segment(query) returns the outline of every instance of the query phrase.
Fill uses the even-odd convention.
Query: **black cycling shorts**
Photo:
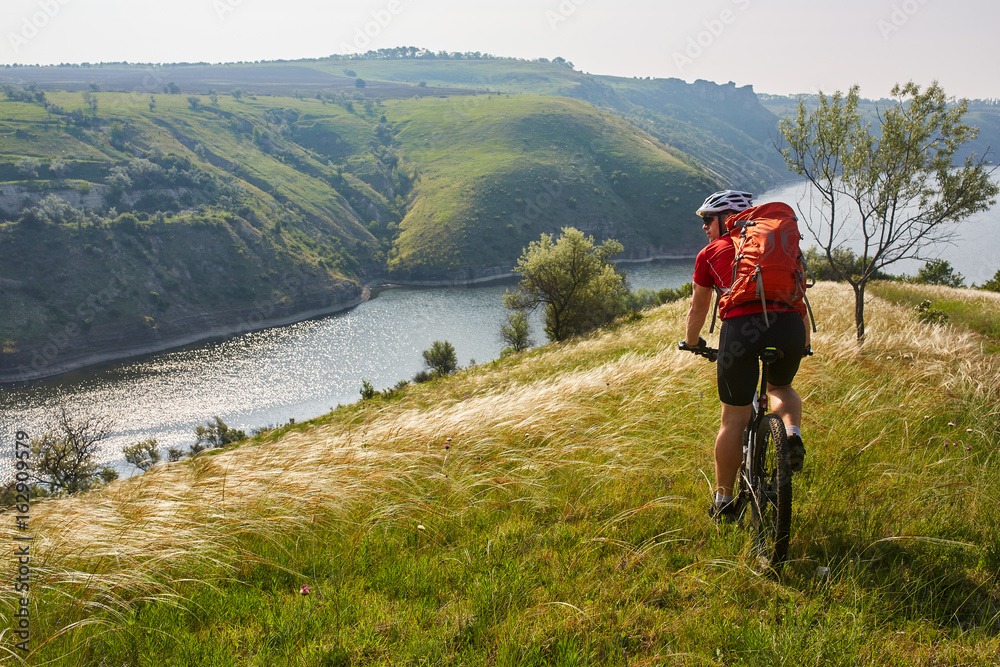
[[[766,321],[762,312],[724,320],[721,326],[717,368],[719,399],[724,403],[736,406],[751,405],[759,376],[759,351],[766,347],[775,347],[783,351],[783,357],[769,367],[768,381],[772,386],[790,385],[798,369],[805,346],[805,325],[801,316],[796,312],[769,312]]]

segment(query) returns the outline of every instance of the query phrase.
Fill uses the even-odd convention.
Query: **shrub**
[[[24,177],[28,179],[32,179],[37,178],[42,163],[36,158],[25,157],[18,161],[15,166],[16,170]]]
[[[693,283],[689,282],[678,288],[663,288],[656,293],[661,304],[675,301],[691,297],[693,293]]]
[[[624,306],[626,312],[636,313],[643,310],[657,306],[661,303],[657,292],[649,288],[640,288],[625,295]]]
[[[453,373],[458,367],[457,356],[454,346],[448,341],[436,341],[433,342],[432,347],[422,353],[426,366],[432,371],[434,375],[439,377]]]
[[[222,447],[229,444],[247,438],[244,431],[228,427],[219,416],[214,416],[213,420],[209,420],[207,426],[200,425],[195,428],[196,442],[191,448],[193,453],[197,453],[206,449]]]
[[[376,393],[377,393],[373,385],[367,380],[363,378],[360,393],[362,400],[370,400],[375,397]]]
[[[126,461],[144,472],[145,472],[161,461],[161,455],[157,441],[154,437],[152,438],[123,447],[123,451]]]
[[[935,259],[927,262],[918,272],[913,281],[919,284],[941,285],[958,288],[965,287],[965,281],[961,273],[957,273],[947,260]]]
[[[425,370],[421,370],[414,375],[413,382],[418,384],[428,382],[436,377],[431,373]]]
[[[943,324],[947,323],[949,319],[949,315],[945,312],[941,310],[933,308],[931,300],[925,299],[918,304],[914,309],[919,320],[926,323],[939,324]]]

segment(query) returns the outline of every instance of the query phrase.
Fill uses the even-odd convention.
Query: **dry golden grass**
[[[627,467],[630,471],[655,466],[668,457],[674,469],[694,470],[710,465],[708,444],[716,424],[678,424],[687,405],[714,400],[714,369],[703,360],[676,350],[686,303],[675,303],[600,335],[530,353],[517,364],[487,364],[435,387],[414,387],[400,402],[370,402],[352,418],[290,431],[278,441],[204,455],[187,462],[159,466],[138,478],[119,481],[86,496],[39,501],[31,510],[32,558],[35,585],[65,595],[67,610],[90,604],[113,611],[129,599],[146,596],[169,600],[192,567],[219,577],[236,577],[251,556],[239,548],[242,537],[268,538],[323,522],[356,521],[351,510],[367,502],[368,522],[411,521],[418,513],[440,511],[431,504],[385,496],[386,489],[408,484],[418,489],[425,479],[442,476],[448,463],[452,491],[475,502],[482,489],[515,485],[528,500],[542,470],[579,466],[579,474],[597,479]],[[977,335],[953,327],[921,324],[904,308],[871,298],[868,304],[868,338],[863,348],[855,342],[851,292],[842,285],[822,283],[809,293],[821,330],[812,337],[817,356],[802,366],[801,385],[804,394],[822,392],[826,374],[842,363],[870,365],[873,381],[890,370],[905,404],[909,387],[936,385],[953,392],[995,399],[1000,385],[1000,359],[982,353]],[[859,385],[857,410],[872,398],[869,388]],[[6,582],[0,598],[13,602],[13,586]],[[13,539],[13,527],[4,521],[0,539]],[[634,443],[656,441],[655,450]],[[660,504],[675,502],[665,495]]]

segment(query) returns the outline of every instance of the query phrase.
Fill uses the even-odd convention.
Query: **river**
[[[412,377],[424,367],[421,353],[436,340],[447,340],[455,346],[461,365],[497,359],[502,347],[498,329],[507,316],[500,299],[513,282],[468,287],[384,289],[364,304],[339,314],[159,354],[148,358],[70,374],[18,388],[0,388],[0,443],[9,444],[16,429],[37,435],[62,405],[74,414],[113,420],[113,434],[103,447],[104,458],[124,475],[134,472],[122,459],[121,446],[154,437],[164,450],[169,447],[187,448],[194,442],[193,429],[216,414],[230,426],[250,432],[255,428],[304,420],[324,414],[335,406],[356,401],[365,378],[380,390]],[[933,250],[973,283],[984,283],[1000,268],[1000,210],[996,207],[967,221],[957,242]],[[633,289],[675,287],[689,281],[694,260],[663,260],[625,266]],[[761,194],[756,203],[779,200],[795,205],[805,198],[806,188],[799,182]],[[893,273],[914,273],[921,264],[914,262],[891,267]],[[532,332],[536,345],[545,341],[537,313]],[[808,235],[802,246],[811,245]]]
[[[358,401],[363,379],[380,389],[390,387],[424,369],[422,354],[436,339],[452,342],[462,366],[496,360],[503,346],[498,331],[508,312],[502,307],[502,295],[514,281],[470,287],[413,288],[399,287],[377,291],[371,300],[345,312],[284,327],[250,333],[225,340],[196,345],[134,361],[72,373],[22,387],[0,388],[0,433],[7,443],[16,429],[38,436],[47,421],[64,406],[73,414],[113,420],[113,435],[103,444],[103,458],[125,476],[134,472],[121,456],[121,446],[155,437],[163,450],[173,446],[186,450],[194,441],[193,429],[216,414],[232,427],[250,432],[255,428],[309,419],[324,414],[338,405]],[[675,287],[689,281],[693,260],[662,260],[624,265],[633,289]],[[546,342],[537,314],[531,325],[535,344]]]
[[[988,210],[972,216],[957,227],[958,234],[952,243],[926,249],[928,257],[947,260],[955,270],[963,275],[966,285],[982,284],[990,280],[1000,268],[1000,204]],[[808,198],[809,186],[804,180],[775,188],[761,195],[755,202],[759,204],[774,201],[783,201],[798,209],[804,219],[815,214],[810,211]],[[898,275],[904,274],[913,275],[924,265],[922,261],[906,260],[885,268],[888,273]],[[804,238],[802,245],[803,249],[817,244],[804,225],[799,225]],[[849,203],[845,201],[840,204],[842,213],[847,213]],[[860,245],[848,242],[848,247],[859,249]],[[1000,174],[994,174],[994,180],[1000,185]]]

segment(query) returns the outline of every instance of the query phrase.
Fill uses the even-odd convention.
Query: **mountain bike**
[[[773,413],[767,413],[768,405],[767,382],[769,365],[783,357],[783,351],[774,347],[766,347],[758,355],[762,364],[760,389],[754,395],[752,416],[744,433],[743,458],[737,481],[738,486],[734,501],[738,504],[738,516],[742,517],[749,505],[751,523],[755,531],[754,552],[764,566],[777,571],[786,558],[790,537],[792,502],[791,467],[789,457],[787,434],[781,418]],[[679,348],[704,357],[713,362],[717,360],[719,351],[706,345],[690,346],[680,340]]]

